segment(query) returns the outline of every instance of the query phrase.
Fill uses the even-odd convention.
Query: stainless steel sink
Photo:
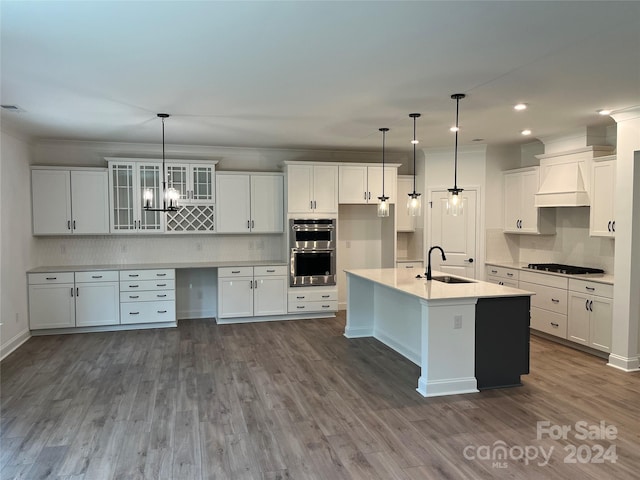
[[[460,284],[461,283],[476,283],[476,282],[457,277],[451,276],[433,276],[432,279],[440,282],[453,284],[454,283]]]

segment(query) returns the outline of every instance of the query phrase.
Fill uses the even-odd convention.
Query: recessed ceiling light
[[[519,111],[526,110],[527,108],[527,104],[523,103],[519,103],[513,106],[514,110]]]
[[[450,130],[451,132],[455,132],[459,131],[459,127],[453,126],[451,128],[450,126]]]
[[[596,111],[598,112],[597,113],[604,116],[611,114],[612,111],[609,109],[600,109]]]
[[[521,134],[525,136],[531,135],[532,131],[530,129],[526,129],[521,131]]]

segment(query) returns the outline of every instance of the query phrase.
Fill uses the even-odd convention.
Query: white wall
[[[27,141],[2,130],[0,149],[0,201],[1,208],[0,219],[1,225],[0,258],[1,273],[0,284],[1,297],[0,358],[4,357],[29,337],[26,277],[25,271],[33,266],[33,250],[34,244],[31,234],[31,204],[29,158],[29,146]]]

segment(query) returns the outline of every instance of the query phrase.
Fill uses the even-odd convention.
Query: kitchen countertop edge
[[[131,264],[82,265],[48,266],[41,266],[30,269],[25,273],[77,272],[119,270],[142,270],[165,269],[191,269],[214,268],[256,266],[285,266],[289,263],[285,261],[266,261],[262,260],[250,261],[245,260],[243,261],[196,262],[186,262],[182,263],[178,262],[173,263],[169,262],[159,263]]]
[[[614,275],[606,273],[604,274],[582,274],[578,275],[574,274],[567,274],[527,268],[528,263],[508,262],[500,262],[486,261],[484,265],[489,265],[498,267],[509,268],[530,272],[556,276],[572,279],[576,279],[581,280],[612,285],[614,284]]]

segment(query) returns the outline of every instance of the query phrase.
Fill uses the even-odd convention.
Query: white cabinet
[[[615,156],[608,156],[594,159],[591,172],[590,213],[590,236],[615,237],[615,229],[614,206],[615,195],[616,165]]]
[[[565,339],[567,338],[568,289],[568,278],[538,273],[520,271],[519,276],[519,288],[536,293],[531,298],[531,328]]]
[[[401,269],[410,270],[414,270],[416,274],[420,274],[424,273],[424,266],[422,261],[396,261],[396,268]]]
[[[581,344],[606,352],[610,352],[612,331],[612,303],[613,289],[612,285],[580,280],[569,279],[569,310],[568,339]]]
[[[397,175],[397,192],[396,221],[396,228],[398,232],[411,232],[415,231],[415,227],[416,217],[410,216],[404,203],[408,200],[409,196],[414,190],[414,176],[405,176]]]
[[[336,287],[297,287],[289,289],[288,300],[288,309],[289,313],[307,313],[330,312],[334,312],[338,310],[338,295]]]
[[[184,163],[172,162],[166,163],[167,187],[175,188],[178,192],[179,198],[179,211],[166,213],[166,233],[210,233],[215,231],[215,166],[218,162]]]
[[[514,288],[519,288],[519,271],[516,269],[498,266],[487,265],[485,271],[486,276],[485,277],[487,282]]]
[[[531,234],[555,234],[555,210],[551,208],[539,208],[534,205],[535,198],[539,185],[539,167],[530,167],[521,169],[503,172],[504,196],[504,219],[503,232],[508,233]]]
[[[93,272],[58,272],[43,274],[29,274],[29,306],[30,326],[31,330],[107,325],[114,325],[119,323],[118,273],[114,271],[97,271]]]
[[[110,199],[110,225],[112,233],[160,233],[165,231],[165,213],[161,212],[144,210],[143,192],[149,188],[153,194],[153,208],[162,208],[162,184],[161,163],[153,162],[140,162],[108,158],[109,166],[109,181],[111,194]]]
[[[338,210],[338,165],[306,164],[293,164],[287,163],[287,200],[289,213],[311,213],[336,214]]]
[[[338,198],[340,204],[374,204],[379,202],[378,197],[383,195],[383,166],[377,166],[345,165],[340,165],[339,170],[339,191]],[[389,197],[389,203],[396,203],[397,179],[397,167],[384,167],[384,195]]]
[[[217,233],[281,233],[284,229],[284,193],[283,176],[279,174],[263,174],[219,173],[216,177],[216,195]]]
[[[33,168],[31,172],[32,190],[32,203],[33,235],[109,234],[109,217],[108,178],[107,169],[97,169]]]
[[[119,272],[120,298],[120,316],[122,324],[163,323],[176,321],[175,296],[175,269],[150,269],[148,270],[127,270]]]
[[[218,319],[275,315],[285,314],[287,310],[287,266],[282,265],[278,266],[234,267],[218,268]]]

